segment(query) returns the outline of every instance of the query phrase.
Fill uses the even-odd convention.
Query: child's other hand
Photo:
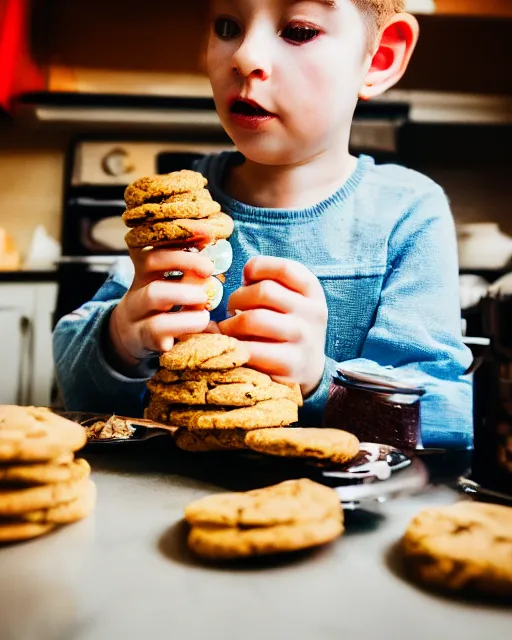
[[[149,251],[131,250],[130,254],[135,268],[135,276],[131,287],[114,310],[111,316],[109,326],[109,338],[115,353],[121,363],[128,367],[135,367],[148,352],[161,352],[169,350],[174,342],[174,338],[185,333],[202,332],[209,324],[209,312],[203,308],[207,302],[206,282],[214,269],[212,261],[207,257],[197,253],[162,248]],[[179,281],[171,281],[162,279],[164,272],[176,270],[184,272],[184,277]],[[184,310],[174,313],[167,313],[176,305],[183,306]]]
[[[228,310],[237,314],[218,325],[222,333],[247,341],[251,356],[249,365],[272,376],[276,380],[299,382],[304,397],[309,395],[318,385],[322,377],[325,363],[324,355],[328,310],[323,289],[316,276],[303,265],[295,261],[272,257],[260,256],[249,260],[244,269],[244,285],[230,296]]]

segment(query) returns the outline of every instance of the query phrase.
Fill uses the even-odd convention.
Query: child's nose
[[[256,39],[250,39],[246,38],[237,51],[234,56],[233,63],[233,70],[239,75],[245,78],[257,78],[262,80],[266,80],[270,76],[271,70],[270,60],[263,44]]]
[[[244,73],[239,67],[233,66],[233,70],[236,74],[246,78],[257,78],[261,80],[265,80],[268,78],[268,74],[262,69],[254,69],[249,73]]]

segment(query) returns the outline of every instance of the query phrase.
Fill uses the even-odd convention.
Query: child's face
[[[325,0],[212,0],[212,22],[207,54],[208,71],[218,112],[223,125],[237,147],[246,157],[257,163],[276,165],[303,163],[337,145],[347,145],[348,134],[359,91],[371,61],[364,19],[350,0],[337,0],[336,4]]]

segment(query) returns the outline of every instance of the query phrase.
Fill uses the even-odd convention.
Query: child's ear
[[[373,56],[372,61],[363,85],[360,90],[359,95],[360,99],[367,100],[379,95],[397,83],[405,73],[419,36],[419,26],[415,17],[407,13],[401,13],[394,16],[381,31],[376,51]]]

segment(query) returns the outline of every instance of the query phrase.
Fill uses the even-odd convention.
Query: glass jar
[[[338,370],[338,375],[333,378],[333,383],[324,421],[326,426],[343,429],[355,434],[361,442],[376,442],[389,445],[410,453],[421,445],[421,398],[425,392],[424,388],[417,384],[405,383],[386,375],[380,375],[373,371],[355,374],[346,370]]]

